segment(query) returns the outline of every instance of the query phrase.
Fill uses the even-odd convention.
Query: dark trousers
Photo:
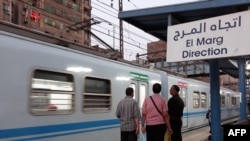
[[[170,121],[171,127],[173,131],[173,134],[171,136],[171,141],[182,141],[182,133],[181,132],[182,122],[181,118],[171,118]]]
[[[158,125],[147,125],[146,128],[146,133],[147,141],[164,141],[164,138],[166,130],[166,124],[160,124]]]
[[[209,121],[210,132],[209,130],[210,134],[211,132],[211,121]]]
[[[137,141],[137,135],[135,130],[133,131],[121,131],[121,141]]]

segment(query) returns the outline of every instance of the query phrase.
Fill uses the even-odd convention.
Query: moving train
[[[183,131],[198,127],[207,125],[206,112],[210,106],[210,88],[209,84],[195,80],[172,75],[160,70],[151,69],[119,61],[72,49],[12,33],[0,30],[0,88],[1,92],[0,97],[0,140],[25,141],[29,140],[56,141],[77,141],[81,140],[88,141],[118,141],[120,138],[120,123],[115,114],[116,107],[119,101],[125,97],[125,91],[126,87],[133,87],[135,90],[135,99],[138,101],[140,109],[145,97],[152,94],[152,85],[157,82],[162,84],[162,90],[161,95],[168,99],[170,98],[169,90],[171,85],[176,84],[181,88],[180,94],[185,104],[183,120]],[[222,120],[234,117],[239,115],[239,93],[227,89],[221,88],[221,116]]]

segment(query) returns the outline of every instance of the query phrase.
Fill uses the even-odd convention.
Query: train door
[[[184,103],[183,119],[183,128],[187,127],[188,125],[188,116],[185,114],[188,113],[188,107],[186,103],[187,103],[187,87],[180,87],[180,91],[179,94],[182,99]]]
[[[134,99],[138,101],[139,106],[140,110],[142,109],[142,105],[144,100],[147,95],[148,97],[148,83],[143,81],[136,80],[132,80],[130,84],[130,88],[131,86],[134,90]]]

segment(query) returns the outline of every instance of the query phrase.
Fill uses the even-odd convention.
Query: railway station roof
[[[118,16],[120,20],[121,19],[139,28],[147,33],[152,35],[164,41],[167,41],[167,27],[170,20],[168,17],[170,13],[172,18],[171,21],[171,25],[175,25],[205,19],[232,13],[244,11],[249,9],[250,5],[250,0],[207,0],[205,1],[173,5],[169,5],[157,7],[148,8],[126,11],[121,11]],[[234,58],[231,59],[220,59],[219,63],[220,65],[220,69],[224,72],[238,79],[238,70],[237,63]]]

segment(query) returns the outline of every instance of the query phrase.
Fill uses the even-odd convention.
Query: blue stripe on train
[[[52,135],[47,135],[38,137],[34,137],[21,139],[11,140],[14,141],[28,141],[42,139],[56,137],[60,136],[64,136],[69,135],[82,133],[94,131],[103,130],[114,128],[116,128],[120,127],[120,125],[118,126],[108,127],[104,128],[92,129],[91,130],[79,131],[67,133],[56,134]]]
[[[69,131],[82,129],[86,129],[96,127],[106,126],[110,126],[119,124],[119,120],[117,119],[112,119],[108,120],[96,121],[87,122],[73,123],[56,125],[40,126],[32,127],[20,128],[12,129],[8,129],[0,130],[0,139],[14,137],[26,136],[30,135],[34,135],[50,133],[60,132],[65,131]]]

